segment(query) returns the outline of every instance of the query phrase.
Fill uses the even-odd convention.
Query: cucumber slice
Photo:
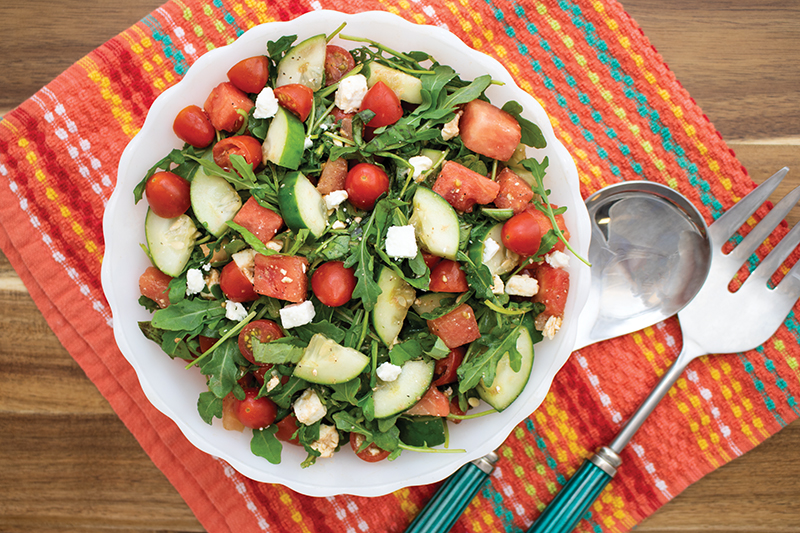
[[[292,113],[280,106],[269,126],[262,148],[262,155],[264,160],[272,162],[280,166],[294,170],[298,168],[302,160],[304,150],[305,132],[303,123]]]
[[[433,292],[422,295],[413,302],[413,307],[416,313],[420,315],[431,312],[440,307],[440,303],[443,299],[450,298],[455,299],[461,296],[457,293],[431,293]]]
[[[324,82],[326,50],[327,44],[326,35],[322,34],[307,39],[291,48],[285,55],[278,64],[276,87],[296,83],[300,83],[310,88],[315,92],[321,88]]]
[[[311,339],[293,373],[296,376],[312,383],[323,384],[332,384],[348,382],[358,376],[370,362],[370,358],[355,349],[345,347],[317,332]]]
[[[374,411],[375,418],[385,418],[406,410],[418,402],[429,388],[433,378],[434,363],[430,361],[413,360],[403,364],[400,376],[392,382],[385,382],[379,379],[377,387],[373,393]]]
[[[377,282],[382,292],[378,297],[373,313],[373,324],[378,335],[389,348],[394,345],[401,330],[408,310],[415,300],[416,292],[405,280],[389,267],[382,266]]]
[[[458,216],[452,206],[441,196],[430,189],[423,187],[418,187],[413,198],[413,212],[409,222],[415,227],[416,236],[426,250],[434,255],[455,261],[460,242],[460,228]]]
[[[513,209],[499,208],[493,208],[481,207],[481,212],[492,218],[501,222],[503,222],[509,219],[514,216]]]
[[[445,152],[428,148],[426,148],[421,150],[420,155],[427,156],[432,162],[434,168],[441,163],[445,156]]]
[[[210,176],[206,174],[202,167],[199,167],[191,183],[190,194],[192,209],[198,221],[215,237],[219,237],[229,229],[225,222],[231,221],[242,206],[242,200],[232,185],[223,178],[218,176]]]
[[[471,260],[476,264],[484,263],[490,271],[492,275],[502,275],[508,273],[516,267],[519,261],[519,256],[505,247],[502,243],[502,230],[503,224],[500,223],[490,227],[484,234],[475,235],[475,241],[469,246],[468,254]],[[488,260],[484,261],[484,253],[486,249],[489,239],[493,240],[498,249]]]
[[[169,276],[176,277],[181,274],[189,260],[197,237],[199,233],[194,223],[190,217],[184,214],[176,218],[166,219],[158,216],[149,208],[145,220],[145,232],[147,244],[151,258],[157,268]]]
[[[537,186],[536,180],[532,173],[522,166],[521,161],[527,158],[527,150],[525,144],[519,144],[510,159],[506,162],[506,166],[533,188]]]
[[[422,87],[421,80],[411,75],[396,69],[390,68],[376,62],[370,62],[367,66],[368,75],[367,80],[368,87],[371,87],[381,80],[397,95],[400,100],[414,104],[418,104],[422,103],[421,89]]]
[[[300,172],[294,172],[287,175],[280,186],[278,194],[279,206],[285,222],[288,227],[294,231],[302,229],[307,229],[317,238],[325,232],[328,221],[327,208],[322,196],[308,179]]]
[[[534,353],[533,344],[529,333],[526,329],[522,329],[516,343],[517,350],[521,353],[521,364],[519,372],[514,372],[509,363],[509,357],[507,353],[499,360],[494,381],[488,387],[481,381],[476,388],[480,397],[498,411],[504,410],[518,397],[525,387],[529,379],[533,363]]]

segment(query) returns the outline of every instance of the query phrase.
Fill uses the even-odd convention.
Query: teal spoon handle
[[[405,531],[405,533],[445,533],[449,531],[489,477],[498,458],[494,451],[490,454],[465,465],[448,478]]]
[[[570,533],[585,515],[593,503],[614,476],[621,462],[619,455],[609,448],[604,447],[593,456],[586,460],[575,474],[570,479],[531,527],[527,533]]]

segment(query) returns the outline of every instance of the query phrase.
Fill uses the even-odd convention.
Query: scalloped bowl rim
[[[297,34],[299,39],[333,31],[342,21],[347,22],[346,33],[374,39],[399,50],[429,50],[441,63],[451,65],[467,80],[487,72],[506,85],[489,87],[487,94],[498,106],[513,98],[524,107],[523,115],[538,124],[549,142],[547,148],[528,152],[539,159],[549,155],[548,184],[553,202],[570,207],[564,216],[571,232],[571,243],[585,258],[590,240],[589,218],[580,194],[577,170],[571,156],[557,138],[542,106],[531,96],[518,88],[505,68],[493,58],[472,49],[446,30],[433,26],[416,25],[387,12],[367,12],[353,15],[321,10],[301,16],[291,21],[266,23],[250,29],[230,45],[210,51],[198,58],[179,83],[163,92],[152,105],[142,128],[124,150],[119,164],[117,187],[109,199],[103,221],[106,248],[102,269],[102,284],[113,315],[114,335],[119,348],[134,369],[145,394],[152,405],[172,420],[195,447],[230,464],[236,471],[256,481],[282,484],[300,493],[318,497],[335,495],[380,496],[405,487],[439,482],[467,462],[472,461],[499,447],[517,424],[529,416],[543,402],[554,377],[570,355],[577,331],[577,318],[587,296],[590,278],[589,269],[572,256],[569,268],[571,283],[563,326],[556,339],[538,344],[531,379],[520,397],[504,412],[450,426],[450,447],[466,449],[466,453],[404,453],[396,461],[367,464],[345,450],[304,470],[299,465],[306,453],[295,446],[284,446],[281,465],[273,465],[249,452],[249,430],[242,433],[223,430],[218,419],[212,427],[201,420],[196,410],[197,395],[207,387],[198,371],[185,371],[183,362],[170,360],[157,345],[142,336],[136,323],[151,316],[138,303],[138,276],[150,263],[137,245],[144,242],[143,224],[147,201],[134,205],[131,191],[148,169],[171,149],[184,145],[172,132],[172,119],[186,104],[202,105],[211,88],[225,80],[228,68],[243,58],[266,53],[266,42],[284,35]],[[337,37],[332,43],[353,47]]]

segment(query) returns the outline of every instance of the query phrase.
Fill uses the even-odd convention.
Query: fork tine
[[[785,260],[800,243],[800,222],[794,226],[762,261],[749,277],[755,280],[768,281]],[[794,277],[790,274],[787,274],[784,279]]]
[[[788,168],[784,167],[753,190],[717,219],[709,228],[709,235],[713,241],[721,244],[727,241],[766,200],[777,187],[788,172]]]
[[[760,221],[757,224],[734,249],[731,253],[731,258],[735,258],[743,263],[763,242],[772,232],[775,228],[786,216],[789,212],[800,200],[800,187],[797,187],[781,199],[765,217]]]

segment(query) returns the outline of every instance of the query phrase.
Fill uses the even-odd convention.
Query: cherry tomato
[[[469,288],[467,281],[466,275],[460,266],[458,262],[447,259],[442,259],[431,271],[429,289],[433,292],[466,292]]]
[[[325,68],[326,78],[326,86],[332,85],[340,80],[344,75],[355,67],[355,61],[351,53],[342,47],[335,45],[327,45],[326,50]]]
[[[233,168],[230,159],[230,155],[238,155],[244,157],[245,161],[255,169],[261,164],[262,158],[262,146],[260,141],[253,137],[246,135],[238,135],[229,137],[222,139],[214,145],[212,153],[215,163],[224,169],[229,170]]]
[[[387,174],[379,167],[373,164],[367,163],[359,163],[349,170],[345,183],[345,189],[348,194],[348,200],[355,206],[364,210],[371,210],[374,206],[377,199],[383,194],[388,192],[390,184]]]
[[[154,173],[147,182],[145,188],[145,194],[153,212],[161,218],[174,218],[184,213],[191,206],[190,191],[190,183],[183,178],[171,172],[162,171]]]
[[[330,261],[320,265],[311,277],[311,283],[313,292],[322,303],[331,307],[338,307],[350,301],[357,282],[353,268],[345,268],[343,262],[339,261]]]
[[[467,413],[461,409],[459,404],[458,397],[454,396],[450,401],[450,414],[453,415],[462,416]],[[458,419],[448,419],[448,422],[451,422],[457,424],[461,423],[462,420]]]
[[[268,398],[264,397],[257,398],[258,390],[254,388],[245,390],[245,400],[234,400],[234,412],[241,423],[245,426],[254,429],[262,429],[272,424],[275,420],[277,413],[277,408],[275,403]]]
[[[392,89],[387,86],[384,82],[379,81],[368,90],[362,101],[359,111],[363,111],[367,109],[375,112],[375,115],[365,126],[376,128],[393,124],[399,120],[403,114],[403,110],[399,99]]]
[[[457,379],[457,370],[463,360],[465,349],[464,347],[458,347],[451,350],[447,357],[436,361],[434,372],[434,380],[432,383],[433,386],[440,386],[455,382]]]
[[[301,446],[298,438],[293,436],[299,427],[299,426],[296,416],[292,413],[291,413],[275,424],[278,428],[275,435],[278,440],[299,446]]]
[[[216,131],[204,110],[195,105],[190,105],[179,112],[173,123],[173,131],[183,141],[197,148],[203,148],[209,145],[213,141]]]
[[[390,454],[390,452],[379,448],[374,442],[369,444],[364,450],[358,451],[366,439],[364,435],[354,432],[350,432],[350,445],[353,451],[356,453],[357,457],[367,462],[377,462],[386,459]]]
[[[240,351],[245,358],[252,363],[256,364],[260,364],[255,361],[252,349],[252,339],[255,337],[261,343],[266,343],[284,336],[283,332],[277,323],[271,320],[263,319],[259,319],[251,322],[244,326],[238,337],[238,344]]]
[[[313,107],[313,93],[312,89],[302,84],[287,84],[274,89],[274,94],[280,105],[298,117],[304,123]]]
[[[523,211],[506,221],[501,231],[502,242],[508,249],[522,256],[530,256],[536,253],[539,247],[541,239],[541,231],[540,226],[536,218],[529,211]]]
[[[227,75],[230,81],[239,89],[247,93],[259,93],[265,86],[268,80],[269,70],[267,56],[255,56],[241,61],[236,64],[228,71]]]
[[[256,300],[259,296],[254,290],[253,284],[241,270],[235,262],[231,260],[222,270],[220,274],[220,288],[227,298],[235,302],[247,302]]]

